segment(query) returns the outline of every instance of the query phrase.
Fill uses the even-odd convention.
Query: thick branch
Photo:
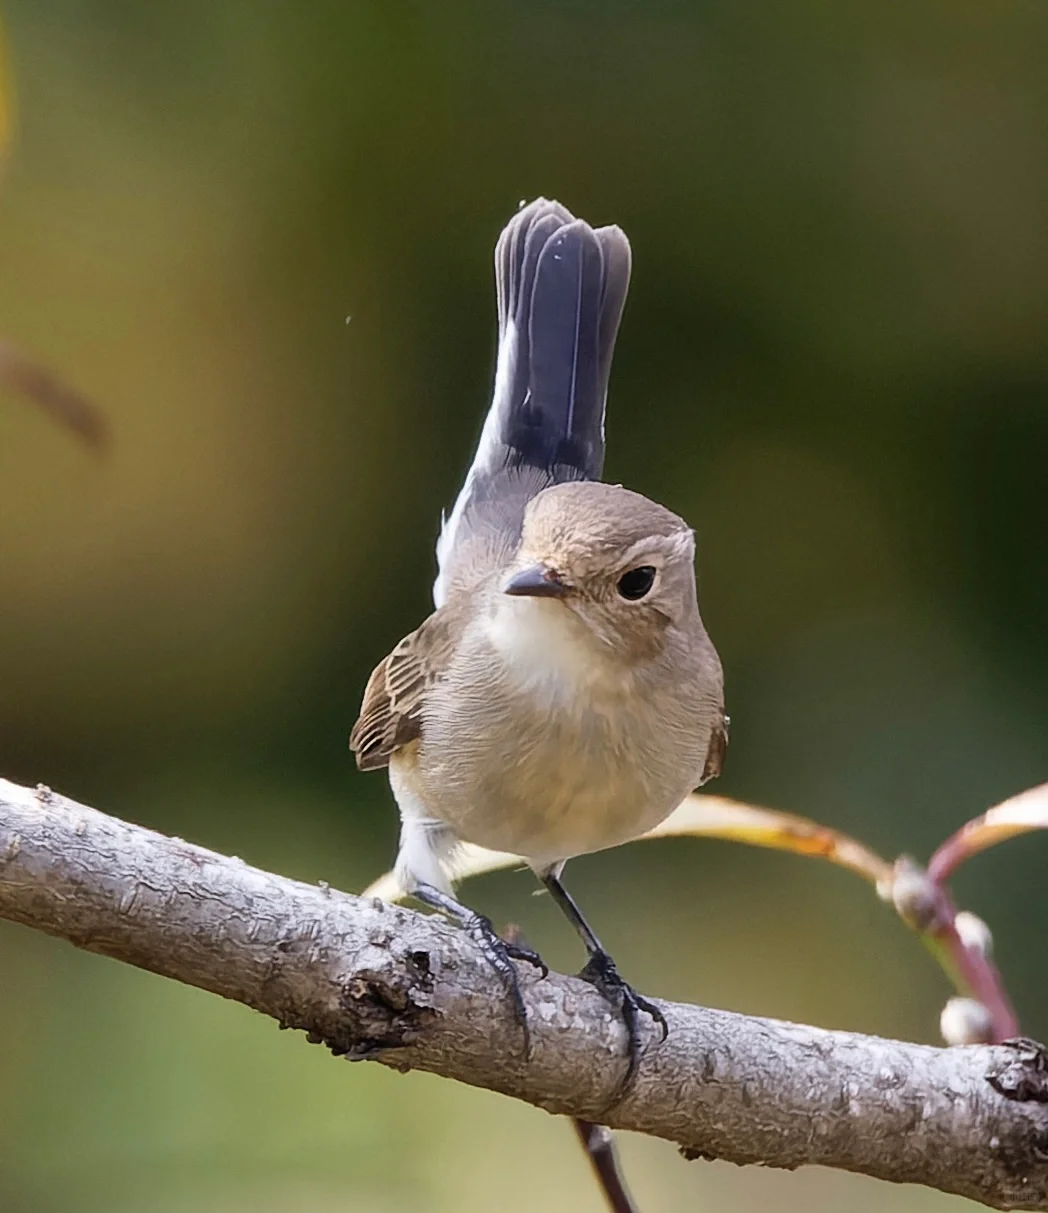
[[[115,820],[44,790],[30,791],[0,780],[0,916],[51,933],[86,948],[240,1001],[350,1057],[371,1057],[399,1069],[419,1068],[504,1093],[558,1113],[667,1138],[692,1156],[785,1167],[814,1163],[935,1187],[1001,1208],[1048,1209],[1048,1058],[1033,1043],[937,1049],[663,1002],[670,1030],[664,1044],[651,1031],[635,1087],[618,1106],[608,1107],[623,1066],[624,1031],[596,992],[578,979],[520,971],[532,1027],[533,1057],[521,1057],[521,1036],[498,984],[464,936],[437,918],[281,878],[196,846]]]

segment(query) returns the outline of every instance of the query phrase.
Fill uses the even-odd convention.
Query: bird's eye
[[[623,573],[617,584],[618,594],[629,601],[637,601],[645,597],[653,586],[657,570],[652,566],[640,566]]]

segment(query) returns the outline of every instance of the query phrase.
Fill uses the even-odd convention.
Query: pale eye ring
[[[617,590],[620,596],[629,601],[638,601],[644,598],[650,591],[654,583],[656,575],[656,568],[647,564],[627,571],[618,579]]]

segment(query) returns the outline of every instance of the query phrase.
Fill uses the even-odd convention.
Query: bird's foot
[[[638,1030],[638,1016],[642,1012],[648,1015],[661,1030],[661,1039],[665,1040],[668,1033],[668,1026],[662,1011],[654,1004],[639,994],[621,977],[610,955],[603,951],[594,951],[579,977],[595,986],[609,1004],[619,1011],[627,1031],[627,1068],[612,1104],[618,1103],[630,1088],[635,1077],[640,1057],[640,1042]]]
[[[520,960],[539,968],[543,977],[548,976],[548,969],[536,952],[520,943],[518,939],[503,940],[497,933],[490,920],[458,902],[448,893],[426,882],[415,882],[412,887],[412,895],[423,904],[440,911],[463,929],[498,975],[512,1002],[515,1016],[523,1033],[525,1059],[530,1058],[530,1036],[525,1007],[513,961]]]
[[[499,977],[513,1005],[515,1017],[522,1030],[524,1045],[524,1055],[526,1059],[530,1057],[530,1034],[526,1009],[513,960],[523,961],[540,969],[542,977],[548,976],[548,968],[535,951],[515,941],[509,942],[500,937],[486,916],[472,912],[462,923],[463,928]]]

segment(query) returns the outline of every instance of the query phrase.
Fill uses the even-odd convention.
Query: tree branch
[[[802,1026],[663,1002],[670,1033],[663,1044],[651,1030],[634,1089],[617,1105],[608,1107],[623,1067],[624,1030],[596,991],[576,978],[519,972],[532,1028],[532,1058],[521,1057],[521,1035],[498,983],[464,936],[439,919],[282,878],[196,846],[118,821],[40,788],[34,792],[0,780],[0,915],[75,944],[244,1003],[347,1057],[374,1059],[399,1069],[419,1068],[525,1100],[548,1111],[662,1137],[678,1144],[686,1155],[790,1168],[814,1163],[937,1188],[997,1207],[1048,1210],[1048,1055],[1033,1042],[942,1049]]]

